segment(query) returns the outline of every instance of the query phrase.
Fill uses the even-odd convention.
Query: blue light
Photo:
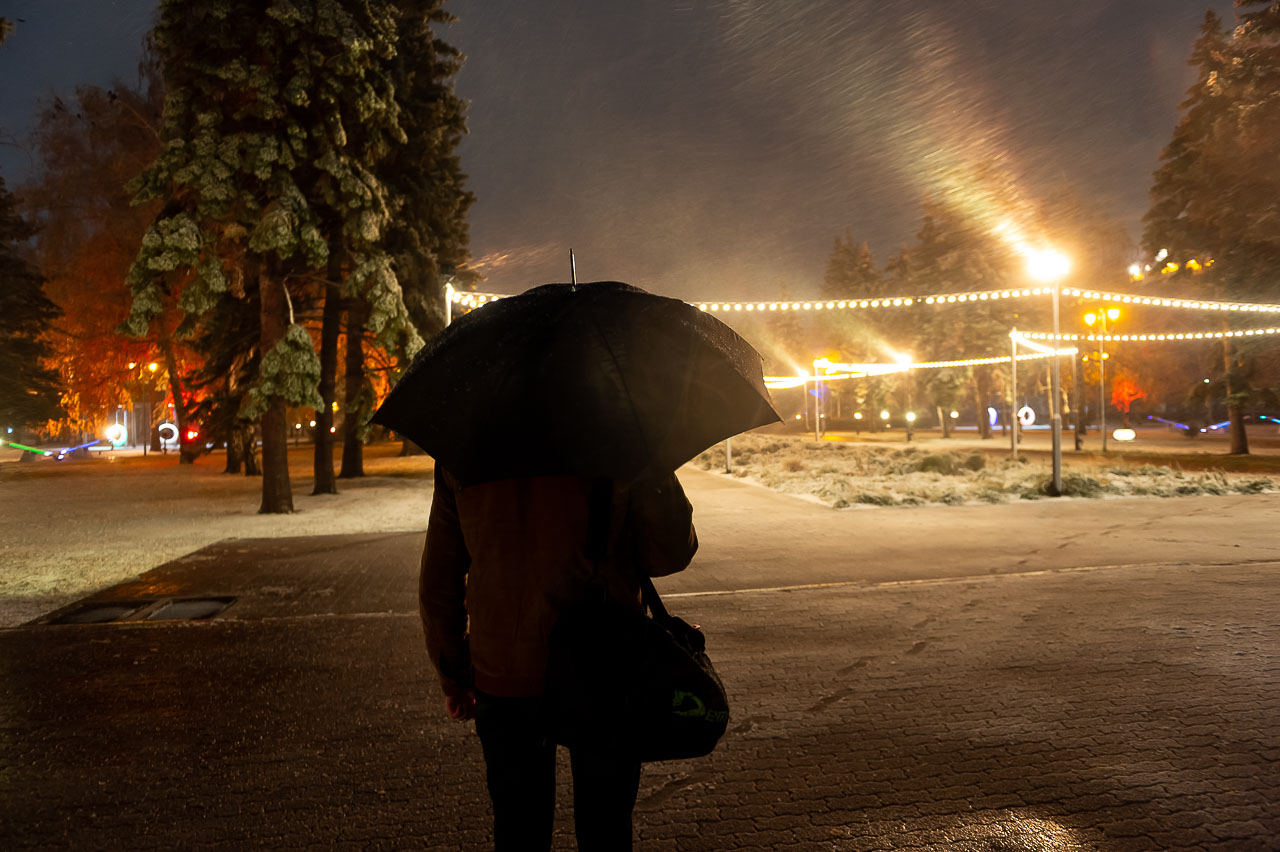
[[[1195,430],[1191,427],[1189,425],[1149,415],[1148,414],[1147,419],[1153,420],[1177,427],[1190,432]]]

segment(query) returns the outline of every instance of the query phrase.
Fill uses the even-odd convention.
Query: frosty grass
[[[732,439],[732,475],[783,492],[814,499],[833,508],[998,503],[1045,498],[1045,486],[1051,475],[1048,461],[1030,461],[1026,456],[998,458],[978,451],[906,447],[901,448],[813,440],[796,436],[746,435]],[[1274,480],[1253,474],[1189,473],[1171,467],[1071,460],[1063,469],[1063,486],[1067,496],[1099,498],[1133,496],[1164,497],[1261,493],[1278,489]],[[701,454],[693,463],[708,471],[723,472],[726,464],[723,443]]]

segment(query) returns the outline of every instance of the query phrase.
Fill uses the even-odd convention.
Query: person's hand
[[[460,696],[445,696],[445,710],[451,718],[461,721],[471,720],[474,716],[475,704],[475,695],[473,690],[468,690]]]

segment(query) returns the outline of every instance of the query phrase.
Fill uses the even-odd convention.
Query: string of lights
[[[1199,340],[1237,338],[1280,334],[1280,328],[1265,328],[1259,329],[1201,332],[1179,332],[1128,334],[1058,334],[1056,340],[1063,341],[1143,342],[1177,340]],[[1029,340],[1054,340],[1055,336],[1051,333],[1041,332],[1019,332],[1020,336]]]
[[[1280,305],[1263,303],[1230,302],[1146,296],[1072,288],[1063,288],[1061,292],[1063,296],[1074,296],[1086,299],[1120,303],[1195,310],[1243,312],[1280,313]]]
[[[917,362],[898,364],[860,364],[828,363],[822,368],[825,372],[816,377],[823,382],[901,373],[911,370],[932,369],[974,366],[1009,363],[1010,355],[947,361]],[[765,376],[765,384],[771,389],[782,389],[799,387],[815,380],[815,376],[811,374],[792,376]],[[1051,349],[1043,346],[1044,351],[1017,355],[1017,361],[1028,361],[1048,358],[1057,355],[1078,355],[1078,348]]]
[[[854,310],[910,307],[917,304],[934,305],[964,304],[1050,295],[1053,289],[1046,287],[1035,287],[937,294],[912,297],[906,296],[865,299],[788,301],[728,301],[691,303],[703,310],[715,313],[737,312],[760,313],[788,311]],[[1280,313],[1280,304],[1217,301],[1142,295],[1064,287],[1060,292],[1064,296],[1117,303],[1202,311]],[[505,294],[457,291],[451,288],[449,295],[452,302],[463,307],[472,308],[503,298]]]

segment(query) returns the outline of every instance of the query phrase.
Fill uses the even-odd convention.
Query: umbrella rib
[[[615,373],[623,389],[624,394],[636,425],[636,431],[644,445],[645,458],[651,458],[653,450],[648,445],[647,437],[644,432],[642,419],[641,419],[625,377],[620,360],[599,322],[592,322],[599,337],[615,368]]]

